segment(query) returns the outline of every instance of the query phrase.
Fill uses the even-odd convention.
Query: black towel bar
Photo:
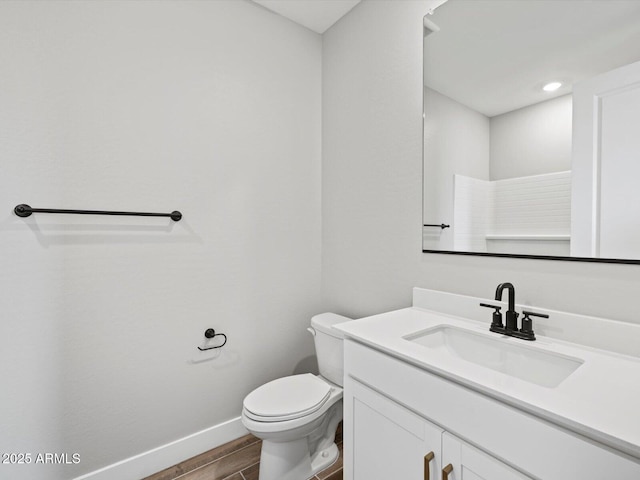
[[[451,225],[441,224],[423,224],[424,227],[438,227],[442,229],[449,228],[450,226]]]
[[[105,215],[132,216],[169,217],[176,222],[181,220],[182,216],[181,212],[175,211],[168,213],[129,212],[119,211],[87,210],[56,209],[34,208],[25,204],[19,204],[14,209],[14,213],[20,217],[27,217],[34,213],[76,214]]]

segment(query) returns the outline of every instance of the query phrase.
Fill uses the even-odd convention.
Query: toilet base
[[[261,454],[259,480],[306,480],[333,464],[338,459],[339,451],[337,446],[334,442],[326,448],[318,452],[312,458],[310,457],[307,437],[287,442],[274,442],[267,440],[263,440]]]
[[[312,472],[310,476],[311,477],[317,473],[327,468],[337,461],[339,456],[339,450],[336,444],[334,443],[327,448],[317,453],[311,462],[312,466]]]

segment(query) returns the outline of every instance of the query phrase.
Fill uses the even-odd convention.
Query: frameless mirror
[[[434,252],[640,263],[640,115],[640,1],[616,0],[601,1],[579,0],[446,0],[424,18],[424,90],[423,251]]]

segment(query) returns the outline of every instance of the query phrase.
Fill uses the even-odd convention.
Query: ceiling
[[[362,0],[252,0],[256,3],[272,11],[320,34],[322,34],[360,2]]]
[[[490,117],[571,92],[573,83],[639,60],[640,56],[640,1],[618,0],[597,1],[593,0],[516,1],[494,0],[449,0],[427,17],[441,29],[426,36],[424,42],[424,73],[425,85],[450,98]],[[563,82],[564,86],[552,94],[542,91],[543,84],[555,80]]]

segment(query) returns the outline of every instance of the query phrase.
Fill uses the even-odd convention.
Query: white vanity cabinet
[[[495,458],[471,446],[432,423],[401,406],[390,399],[355,380],[350,379],[348,400],[351,410],[349,417],[351,421],[350,428],[355,440],[350,458],[349,468],[345,467],[347,479],[387,479],[426,480],[446,478],[450,480],[521,480],[529,478],[517,472]]]
[[[599,480],[605,478],[615,478],[619,480],[640,480],[640,460],[563,428],[540,417],[492,398],[469,387],[348,338],[345,342],[344,441],[344,480],[386,480],[391,479],[414,480],[520,480],[525,479],[562,480]],[[425,456],[433,451],[428,471],[424,469]],[[452,468],[448,475],[442,472],[450,463]]]
[[[356,479],[430,479],[437,479],[441,463],[441,441],[443,430],[380,394],[352,379],[349,390],[349,404],[351,408],[351,430],[355,436],[352,449],[351,478]]]
[[[472,446],[450,434],[445,432],[442,438],[442,461],[445,466],[450,464],[452,472],[448,474],[448,480],[522,480],[531,478],[516,471],[494,457]],[[439,480],[441,477],[431,477]]]

